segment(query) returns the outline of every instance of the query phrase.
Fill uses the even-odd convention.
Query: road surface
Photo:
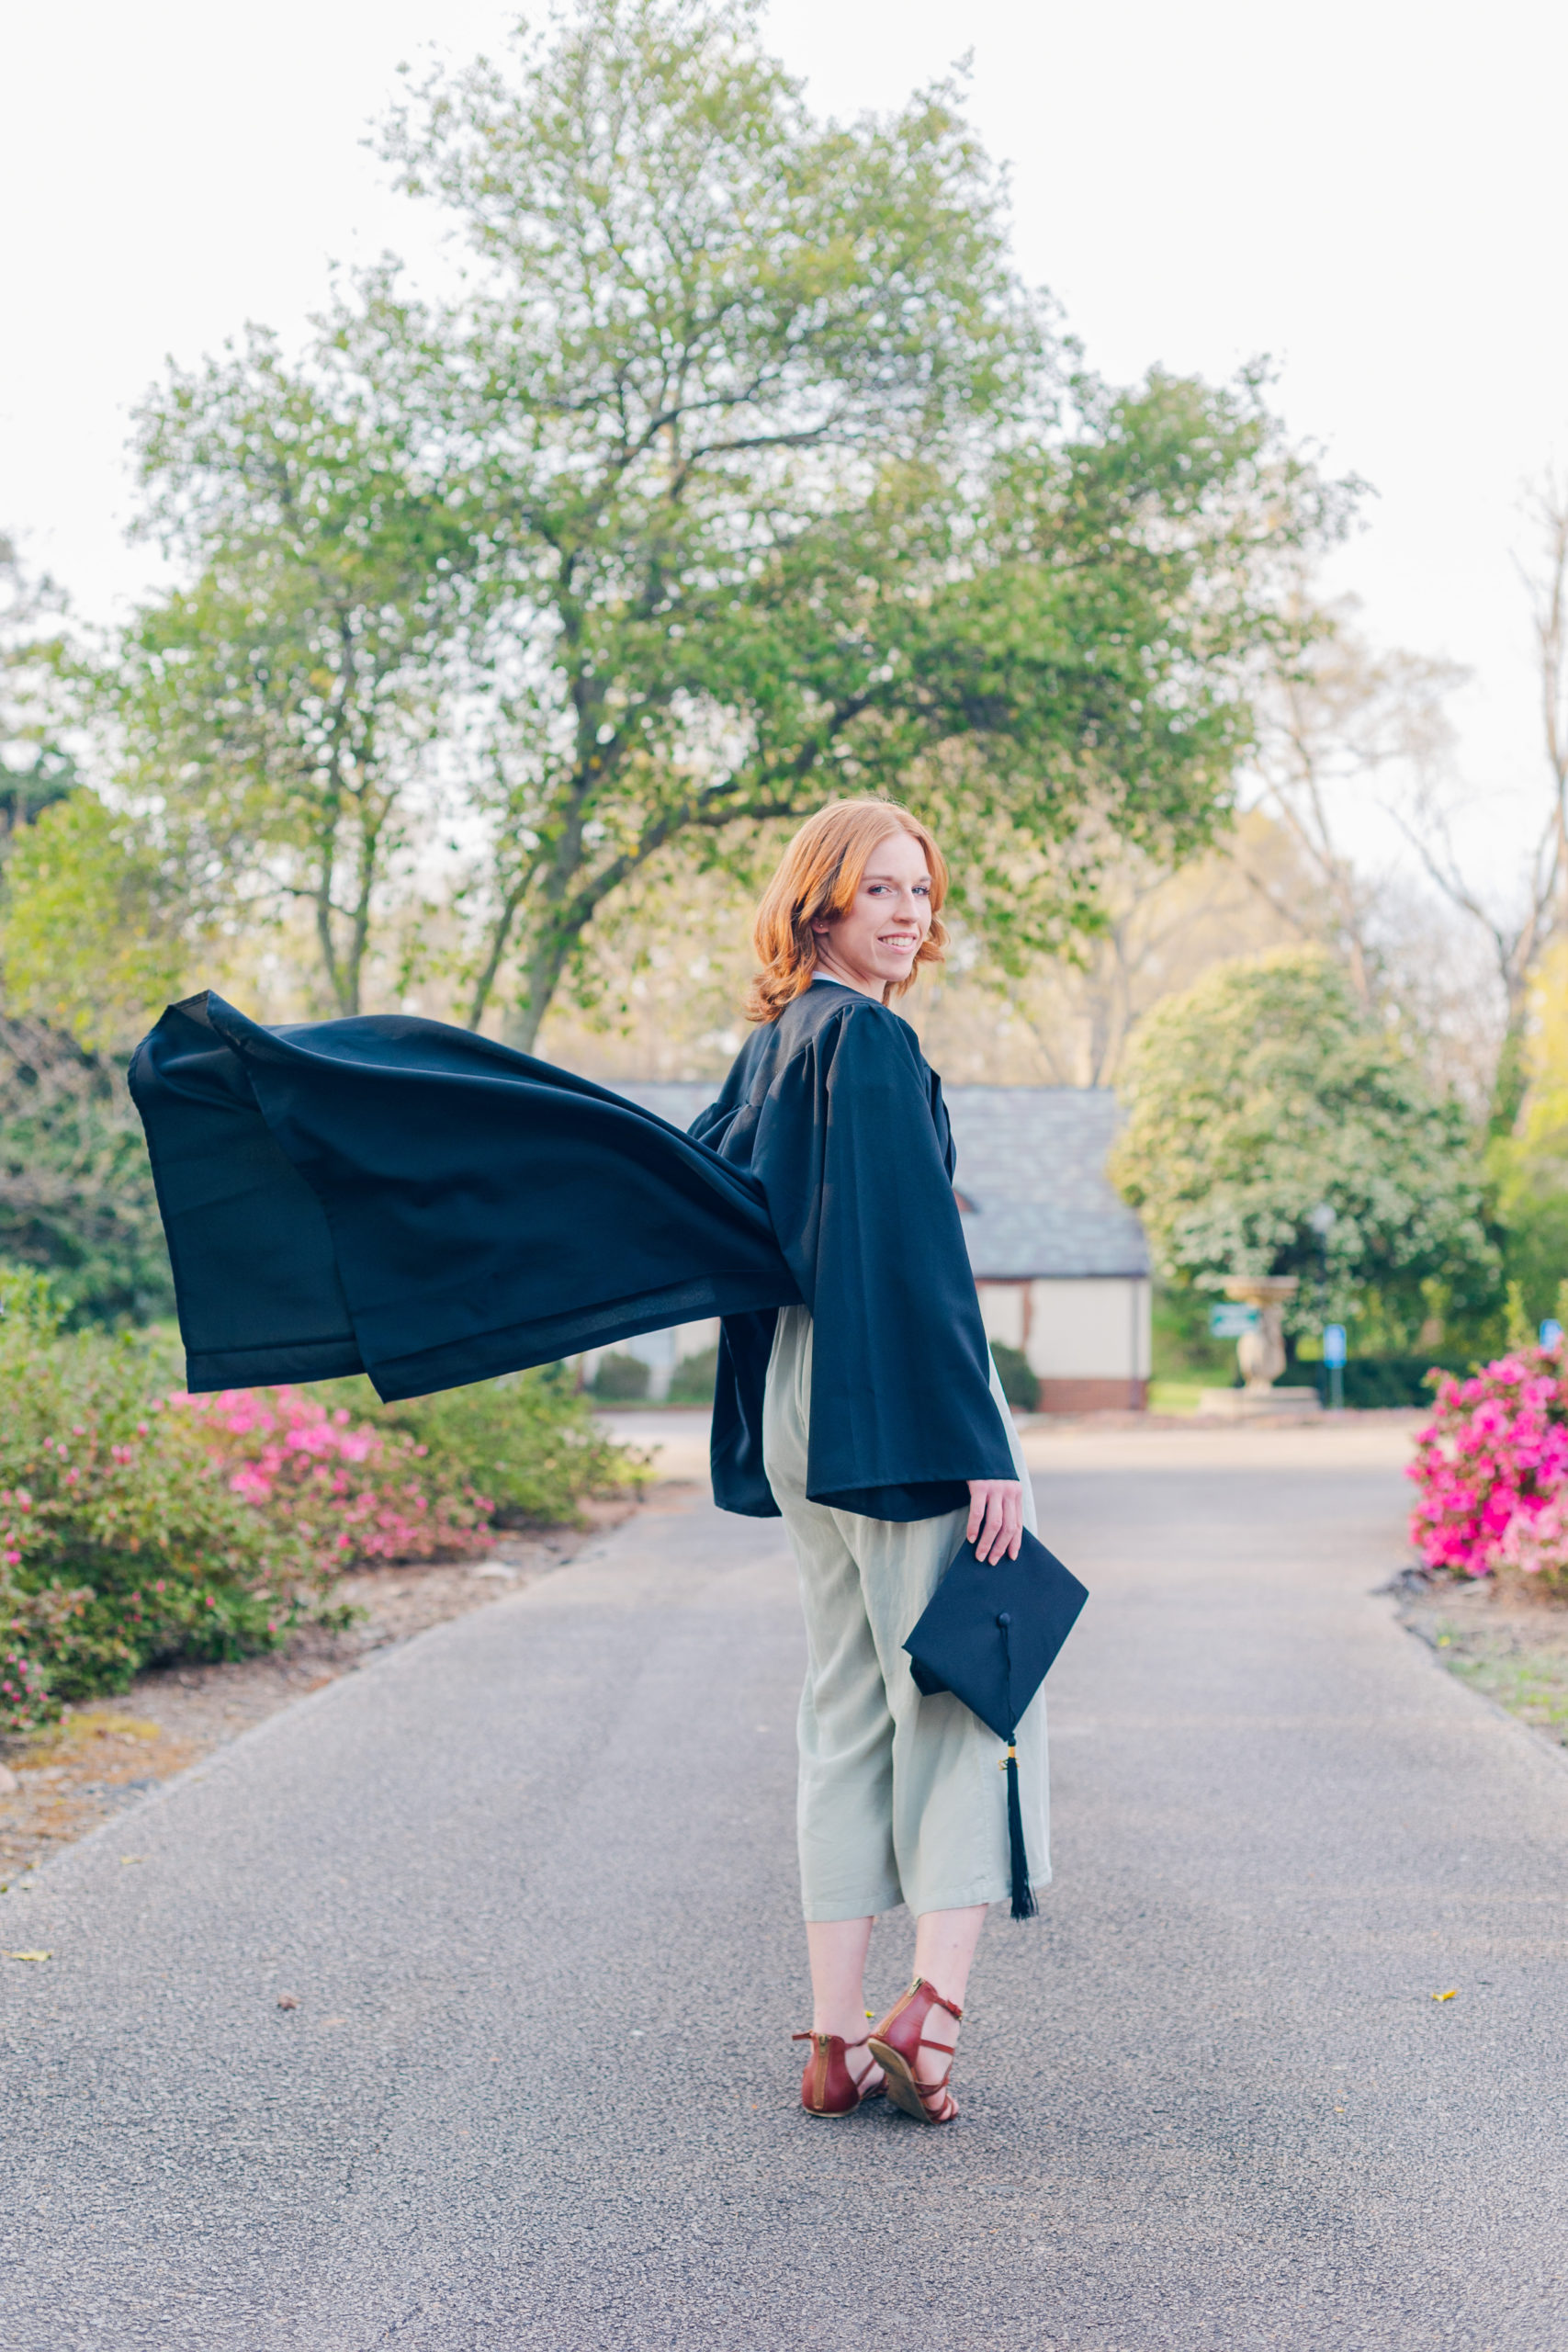
[[[1392,1443],[1314,1431],[1057,1441],[1036,1449],[1043,1530],[1093,1592],[1052,1685],[1056,1883],[1032,1927],[994,1916],[977,1965],[956,2079],[961,2124],[929,2132],[879,2105],[839,2124],[803,2116],[789,2030],[808,2018],[791,1850],[793,1716],[802,1643],[779,1529],[664,1498],[554,1577],[431,1633],[275,1718],[0,1901],[0,1939],[51,1959],[0,1962],[6,2066],[0,2339],[7,2350],[447,2352],[1028,2347],[1030,2352],[1150,2352],[1156,2347],[1561,2352],[1567,2343],[1568,1773],[1549,1748],[1445,1676],[1373,1593],[1401,1560],[1404,1492]],[[872,1992],[882,2002],[906,1979],[909,1928],[901,1916],[877,1927]]]

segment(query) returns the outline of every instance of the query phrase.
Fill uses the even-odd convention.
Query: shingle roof
[[[1139,1220],[1114,1192],[1104,1170],[1117,1120],[1116,1096],[1108,1089],[958,1086],[945,1090],[958,1156],[957,1190],[965,1207],[963,1223],[976,1277],[993,1280],[1147,1275],[1150,1261]],[[615,1090],[684,1130],[715,1096],[713,1084],[621,1082]]]
[[[1104,1170],[1119,1116],[1115,1095],[1105,1089],[959,1086],[945,1090],[957,1152],[957,1190],[970,1207],[963,1221],[975,1273],[980,1279],[1146,1275],[1150,1266],[1140,1221],[1113,1190]]]

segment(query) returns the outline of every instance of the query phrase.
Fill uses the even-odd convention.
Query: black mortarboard
[[[1018,1556],[982,1566],[971,1543],[963,1544],[904,1646],[911,1657],[913,1679],[924,1696],[952,1691],[1008,1744],[1007,1769],[1013,1917],[1025,1919],[1035,1911],[1022,1836],[1015,1746],[1016,1727],[1068,1635],[1088,1596],[1086,1588],[1027,1530]]]

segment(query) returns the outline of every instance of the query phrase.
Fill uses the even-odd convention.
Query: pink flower
[[[1546,1554],[1530,1550],[1530,1531],[1568,1481],[1568,1408],[1557,1355],[1533,1351],[1505,1357],[1465,1382],[1446,1377],[1438,1383],[1432,1420],[1421,1433],[1410,1474],[1421,1490],[1410,1522],[1412,1535],[1427,1565],[1483,1576],[1503,1560],[1539,1563]]]

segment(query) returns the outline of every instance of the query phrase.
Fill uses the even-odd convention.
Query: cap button
[[[1003,1611],[998,1614],[997,1622],[999,1626],[1005,1627],[1010,1624],[1010,1612]]]

